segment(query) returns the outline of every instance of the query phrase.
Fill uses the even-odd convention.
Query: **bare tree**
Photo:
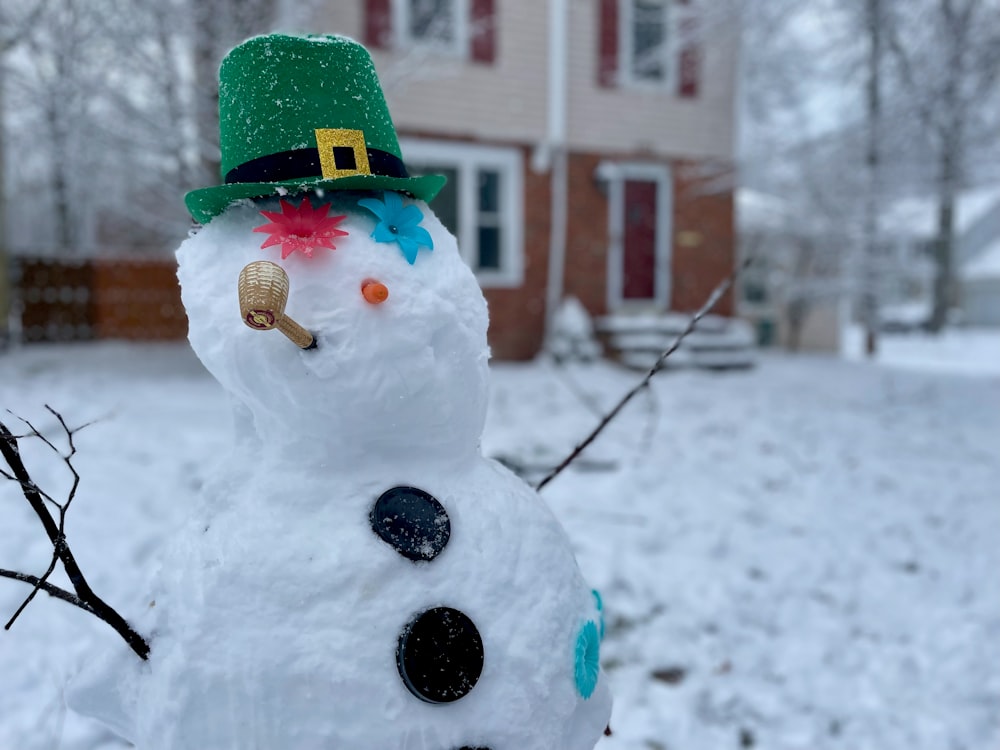
[[[969,183],[971,161],[986,134],[993,139],[1000,122],[996,92],[1000,71],[1000,4],[995,0],[922,0],[918,3],[895,0],[885,20],[884,27],[889,49],[901,87],[913,112],[927,130],[936,167],[935,188],[938,203],[936,251],[937,271],[930,328],[937,332],[946,324],[948,309],[957,302],[954,278],[955,206],[958,192]]]
[[[46,0],[37,0],[33,3],[19,2],[14,8],[10,2],[0,2],[0,348],[6,347],[9,335],[9,319],[11,300],[10,294],[9,259],[7,242],[6,183],[6,165],[5,150],[6,144],[5,113],[5,102],[6,54],[19,45],[25,31],[33,25],[44,8]]]
[[[85,4],[83,0],[64,0],[46,6],[39,25],[27,40],[31,54],[28,58],[33,69],[32,88],[36,93],[44,124],[41,138],[46,146],[52,204],[52,224],[56,246],[63,252],[72,254],[78,249],[80,238],[74,226],[78,214],[73,208],[80,203],[75,197],[74,185],[79,175],[89,170],[82,168],[86,157],[93,153],[87,146],[91,121],[87,112],[92,103],[88,94],[94,89],[90,82],[95,70],[88,64],[98,31],[93,14],[94,3]]]
[[[885,257],[891,240],[882,226],[882,216],[897,198],[935,195],[938,203],[935,249],[938,270],[930,326],[939,330],[954,299],[955,204],[960,191],[998,174],[983,175],[984,154],[996,155],[995,134],[1000,126],[1000,1],[992,0],[867,0],[863,4],[814,0],[788,6],[781,0],[772,4],[746,1],[758,13],[748,17],[744,87],[744,175],[754,186],[785,198],[806,223],[823,224],[841,234],[842,242],[829,244],[831,251],[853,258],[846,290],[853,295],[866,330],[869,350],[874,350],[880,297],[905,268]]]
[[[267,0],[62,0],[49,3],[21,37],[32,54],[19,56],[10,74],[17,115],[10,128],[18,147],[13,150],[19,192],[46,197],[18,209],[25,222],[37,228],[20,243],[53,244],[63,253],[86,250],[97,241],[111,242],[121,250],[170,249],[182,235],[188,218],[181,199],[185,191],[219,181],[218,114],[218,65],[226,51],[250,35],[270,31],[277,3]]]
[[[878,314],[876,292],[871,281],[875,258],[879,244],[879,211],[882,198],[882,159],[881,155],[882,133],[882,29],[883,23],[882,0],[866,0],[865,14],[864,18],[869,46],[868,55],[866,95],[866,147],[865,162],[867,174],[867,190],[864,214],[864,278],[869,282],[864,284],[861,294],[862,319],[865,330],[865,353],[872,358],[877,350]]]
[[[220,63],[227,51],[248,37],[269,31],[278,10],[273,0],[213,0],[209,2],[187,0],[187,11],[191,30],[190,37],[194,75],[193,85],[194,101],[193,109],[197,138],[199,183],[207,185],[218,179],[220,168],[218,108],[218,72]]]

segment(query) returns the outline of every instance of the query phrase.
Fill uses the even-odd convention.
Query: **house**
[[[982,190],[982,201],[987,207],[979,213],[959,237],[956,262],[957,304],[960,311],[959,319],[963,325],[974,326],[1000,327],[1000,188]]]
[[[497,358],[531,358],[543,348],[546,324],[563,298],[574,297],[609,330],[622,331],[622,320],[643,319],[642,327],[673,311],[695,311],[733,267],[735,251],[732,182],[737,33],[731,19],[715,17],[690,0],[345,0],[324,4],[299,24],[319,32],[344,34],[362,40],[372,52],[400,140],[404,160],[412,173],[438,172],[450,179],[432,207],[457,238],[487,297],[491,313],[491,346]],[[734,310],[728,294],[715,310],[726,316]]]
[[[962,312],[962,323],[971,326],[1000,327],[1000,234],[993,242],[961,267],[959,271],[960,305]]]
[[[1000,192],[1000,186],[993,184],[967,189],[956,197],[954,219],[955,235],[953,257],[955,286],[953,292],[954,307],[950,317],[956,323],[973,326],[1000,326]],[[883,322],[890,327],[914,327],[926,323],[930,316],[936,267],[934,253],[937,234],[938,206],[936,199],[927,197],[915,197],[900,200],[890,206],[882,222],[884,230],[906,248],[907,260],[897,282],[897,293],[883,313]]]
[[[802,212],[785,199],[759,190],[742,187],[737,192],[736,205],[740,258],[754,260],[744,273],[737,300],[739,315],[754,327],[756,342],[761,347],[777,346],[794,351],[840,352],[846,266],[843,250],[846,239],[833,228],[802,220]]]
[[[546,328],[564,299],[577,298],[602,331],[607,342],[647,360],[666,347],[678,326],[678,313],[695,311],[735,265],[732,178],[738,29],[733,19],[696,0],[341,0],[321,3],[280,0],[274,25],[281,30],[344,34],[363,41],[372,52],[410,171],[444,173],[450,180],[432,206],[452,231],[485,290],[491,313],[490,343],[496,359],[529,359],[544,347]],[[17,293],[23,340],[40,341],[56,338],[182,336],[184,320],[170,260],[148,261],[127,273],[127,288],[94,259],[70,266],[46,259],[21,263]],[[719,336],[729,325],[721,318],[704,323],[705,343],[689,338],[689,349],[702,348],[705,361],[731,363]],[[722,316],[733,313],[729,294],[715,308]]]
[[[850,254],[861,242],[852,225],[838,225],[814,213],[807,222],[808,210],[791,199],[744,187],[737,192],[737,216],[740,257],[754,256],[755,262],[744,275],[738,300],[739,315],[755,326],[758,344],[814,351],[838,352],[843,324],[848,320],[848,305],[857,300],[857,273],[865,273],[865,283],[872,284],[878,304],[878,326],[885,332],[917,330],[926,326],[931,314],[936,273],[937,199],[925,196],[902,197],[888,202],[879,218],[879,235],[875,257],[862,266],[862,258]],[[993,185],[962,191],[956,199],[954,255],[957,306],[953,320],[971,326],[1000,325],[1000,187]]]

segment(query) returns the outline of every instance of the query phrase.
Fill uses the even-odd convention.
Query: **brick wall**
[[[548,274],[548,253],[550,226],[550,179],[548,173],[536,173],[531,169],[529,148],[523,151],[524,165],[524,240],[525,264],[523,285],[515,289],[484,289],[490,312],[489,341],[494,359],[511,360],[523,360],[533,358],[542,347],[545,321],[545,299]]]
[[[704,177],[698,164],[661,160],[673,168],[673,230],[671,264],[672,281],[671,310],[693,312],[702,305],[716,285],[731,272],[735,261],[735,238],[732,191],[720,191],[716,186],[725,179],[715,169],[710,177]],[[525,162],[525,241],[526,265],[525,286],[512,290],[485,290],[491,313],[490,342],[496,359],[525,359],[535,356],[543,344],[549,237],[550,175],[534,173]],[[600,161],[621,159],[620,155],[575,153],[568,159],[569,204],[564,294],[577,297],[594,317],[608,313],[607,281],[609,233],[607,191],[594,176]],[[732,315],[732,297],[727,294],[717,305],[715,313]]]
[[[603,156],[597,154],[570,154],[568,168],[569,200],[566,259],[566,271],[564,279],[564,296],[576,296],[593,317],[607,314],[607,276],[609,235],[608,200],[605,188],[599,185],[594,175]]]
[[[711,177],[700,177],[698,164],[661,160],[673,169],[673,231],[671,255],[672,288],[670,309],[677,311],[693,311],[700,307],[717,284],[731,272],[735,261],[735,236],[732,191],[720,192],[716,185],[725,180],[715,170]],[[565,293],[578,297],[593,316],[607,313],[607,275],[609,235],[608,198],[594,176],[600,161],[616,161],[614,155],[574,154],[570,157],[569,178],[572,203],[569,214]],[[728,294],[715,310],[723,315],[732,315],[732,303]]]
[[[678,311],[694,312],[702,305],[718,283],[733,271],[736,255],[736,240],[732,190],[721,192],[717,185],[729,181],[715,170],[710,177],[700,176],[698,164],[681,162],[674,165],[674,234],[671,263],[673,282],[671,309]],[[734,310],[732,293],[728,292],[718,303],[713,312],[730,317]]]

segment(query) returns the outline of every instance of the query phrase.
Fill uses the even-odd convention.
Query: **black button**
[[[415,696],[429,703],[445,703],[455,701],[467,695],[477,683],[482,671],[484,660],[483,644],[479,632],[469,617],[457,610],[445,606],[424,611],[406,626],[400,636],[397,649],[397,667],[404,684]]]
[[[413,561],[431,561],[444,549],[450,539],[450,521],[447,513],[439,501],[425,491],[416,488],[399,486],[388,490],[379,497],[370,513],[370,520],[373,531],[400,554]]]

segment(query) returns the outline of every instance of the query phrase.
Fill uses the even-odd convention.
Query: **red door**
[[[656,240],[656,211],[657,185],[656,181],[636,180],[626,180],[624,187],[624,244],[623,253],[622,296],[624,300],[655,300]]]

